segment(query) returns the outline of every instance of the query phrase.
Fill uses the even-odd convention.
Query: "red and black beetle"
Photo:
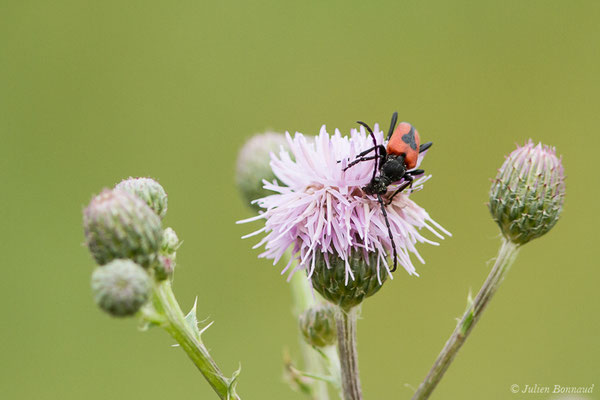
[[[358,154],[355,160],[346,167],[344,171],[360,162],[371,160],[375,160],[372,180],[362,189],[368,194],[376,195],[381,208],[392,244],[394,265],[390,271],[394,272],[397,267],[397,253],[385,206],[390,204],[395,196],[411,185],[415,176],[423,174],[425,171],[421,169],[415,169],[419,154],[432,146],[432,141],[421,145],[419,135],[416,129],[408,122],[401,122],[396,128],[397,118],[397,112],[394,112],[386,140],[388,145],[377,144],[375,136],[370,126],[360,120],[356,122],[365,127],[372,138],[374,146]],[[389,198],[385,204],[382,197],[388,190],[388,186],[402,180],[404,181]],[[366,156],[374,151],[374,155]]]

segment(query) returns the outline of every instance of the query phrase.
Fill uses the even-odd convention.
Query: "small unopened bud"
[[[174,255],[172,256],[160,254],[154,268],[156,278],[160,281],[165,280],[172,277],[174,270],[176,262],[175,261]]]
[[[180,243],[176,233],[172,228],[168,227],[163,232],[161,248],[161,253],[158,257],[157,263],[155,265],[155,275],[158,280],[163,280],[172,277],[176,263],[176,251],[180,245]]]
[[[166,215],[168,203],[167,195],[163,187],[156,181],[150,178],[130,178],[122,181],[114,187],[115,189],[128,191],[142,199],[155,213],[162,218]]]
[[[564,170],[560,159],[555,155],[555,149],[540,143],[536,145],[530,140],[523,147],[519,147],[507,157],[491,187],[489,209],[494,219],[498,224],[505,238],[516,244],[522,245],[547,233],[557,222],[563,206],[565,193]]]
[[[91,286],[95,301],[100,308],[111,315],[117,317],[122,317],[134,315],[148,300],[150,296],[152,288],[151,279],[145,270],[140,266],[130,260],[117,259],[101,267],[96,268],[92,275]]]
[[[304,311],[299,318],[299,323],[300,329],[307,343],[316,347],[323,347],[334,344],[336,341],[337,333],[334,312],[335,312],[332,306],[327,304],[322,304],[310,308]]]
[[[174,254],[178,248],[180,244],[178,237],[176,233],[172,228],[168,227],[163,232],[161,248],[162,251],[167,254]]]
[[[329,256],[329,269],[326,261],[321,253],[317,253],[315,261],[315,267],[311,279],[313,288],[329,301],[347,311],[353,307],[359,305],[365,298],[369,297],[378,292],[381,287],[388,277],[383,266],[378,273],[377,268],[377,253],[369,253],[369,258],[368,263],[364,258],[362,252],[353,251],[348,261],[354,279],[346,274],[346,261],[332,255]]]
[[[129,258],[144,267],[148,267],[156,260],[156,254],[160,248],[162,237],[161,221],[157,214],[150,209],[146,203],[136,196],[122,190],[105,190],[93,199],[84,211],[83,220],[87,246],[98,264],[102,265],[119,258]]]
[[[236,182],[242,196],[249,206],[256,210],[260,209],[258,205],[250,203],[254,200],[273,194],[273,192],[263,188],[263,179],[271,182],[276,179],[270,165],[270,152],[279,153],[280,149],[288,147],[287,141],[284,135],[279,133],[267,132],[268,133],[258,134],[249,139],[240,150],[237,161],[236,176]]]

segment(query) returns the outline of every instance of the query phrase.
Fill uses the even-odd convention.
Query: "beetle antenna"
[[[357,121],[357,123],[361,125],[367,129],[367,130],[373,138],[374,143],[375,147],[377,144],[375,140],[374,134],[372,130],[369,125],[362,121]]]
[[[397,268],[397,252],[393,236],[391,230],[390,224],[388,219],[387,214],[383,200],[380,194],[377,194],[377,198],[381,208],[387,228],[390,239],[392,244],[393,254],[393,267],[390,271],[390,272],[394,272]]]
[[[357,123],[361,125],[367,129],[372,139],[375,149],[376,156],[375,161],[375,165],[374,167],[372,180],[376,179],[375,178],[376,173],[378,170],[379,149],[376,140],[375,136],[372,130],[369,126],[369,125],[361,121],[357,121]]]
[[[391,121],[390,126],[386,140],[387,141],[389,141],[392,135],[397,122],[398,117],[398,113],[396,112],[394,112]]]

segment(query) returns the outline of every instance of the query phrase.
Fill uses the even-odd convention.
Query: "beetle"
[[[375,136],[369,125],[361,121],[356,122],[365,127],[372,138],[374,146],[358,154],[356,158],[342,170],[344,171],[361,162],[375,160],[372,179],[362,190],[369,195],[376,195],[382,211],[392,245],[394,266],[389,272],[394,272],[397,268],[397,251],[385,207],[391,203],[394,197],[413,184],[414,177],[422,174],[426,171],[419,169],[415,169],[419,154],[432,146],[432,141],[420,145],[420,138],[417,130],[409,122],[402,122],[396,126],[398,114],[394,111],[386,140],[388,145],[377,144]],[[385,204],[381,196],[389,192],[387,187],[403,179],[404,181],[395,191]],[[368,155],[374,151],[375,155]]]

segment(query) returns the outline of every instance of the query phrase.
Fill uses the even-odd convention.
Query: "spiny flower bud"
[[[144,267],[148,267],[154,262],[162,240],[161,219],[138,197],[122,190],[105,190],[93,199],[84,211],[83,220],[87,246],[97,263],[103,265],[117,258],[129,258]]]
[[[163,232],[161,248],[162,251],[167,254],[174,254],[178,248],[180,243],[178,237],[176,233],[172,228],[168,227]]]
[[[315,267],[311,279],[313,287],[318,292],[326,299],[334,304],[339,306],[346,311],[359,304],[366,298],[371,296],[379,290],[387,278],[386,270],[382,267],[378,271],[377,264],[377,253],[368,252],[369,259],[367,264],[361,251],[357,250],[350,254],[348,264],[339,257],[329,255],[329,268],[322,253],[317,253],[315,260]],[[353,277],[348,275],[348,265]]]
[[[160,184],[151,178],[131,178],[124,180],[115,186],[115,189],[120,190],[124,190],[141,198],[156,214],[162,218],[166,215],[168,202],[166,192]]]
[[[155,265],[154,269],[157,280],[161,281],[171,277],[173,274],[175,266],[175,262],[174,253],[172,256],[160,254],[158,257],[158,261]]]
[[[161,248],[161,253],[158,257],[158,261],[155,265],[155,275],[158,280],[164,280],[171,277],[173,274],[176,263],[176,251],[180,245],[180,243],[176,233],[172,228],[168,227],[163,232]]]
[[[256,211],[260,210],[260,206],[250,203],[254,200],[273,194],[273,192],[263,188],[263,179],[271,182],[276,179],[270,164],[270,153],[273,152],[278,154],[282,146],[287,149],[288,145],[284,135],[278,133],[269,132],[261,134],[258,134],[249,139],[240,150],[237,161],[236,176],[236,182],[239,189],[244,200]]]
[[[302,313],[299,318],[299,323],[300,329],[307,343],[316,347],[324,347],[335,343],[337,335],[334,311],[333,307],[327,304],[323,304],[309,308]]]
[[[547,233],[557,222],[563,206],[565,193],[564,170],[560,159],[555,155],[555,149],[540,143],[536,145],[530,139],[523,147],[519,147],[507,157],[491,187],[489,208],[494,219],[498,224],[504,236],[515,244],[524,244]]]
[[[134,315],[148,300],[150,296],[152,286],[150,277],[142,267],[130,260],[116,259],[104,266],[96,268],[92,275],[91,285],[94,299],[98,306],[106,312],[116,317],[122,317]]]

